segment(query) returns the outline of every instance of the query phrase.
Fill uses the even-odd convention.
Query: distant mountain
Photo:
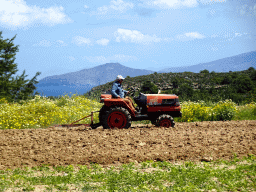
[[[55,96],[62,95],[66,92],[67,93],[77,93],[81,94],[85,93],[95,86],[101,85],[116,79],[117,75],[121,75],[124,77],[128,76],[133,77],[151,74],[155,72],[154,71],[139,69],[135,69],[124,66],[118,63],[109,63],[87,69],[85,69],[75,72],[67,73],[62,75],[58,75],[46,77],[40,80],[38,84],[36,84],[37,90],[40,93],[46,96]]]
[[[118,63],[109,63],[101,65],[92,68],[80,70],[81,71],[67,73],[62,75],[58,75],[46,77],[40,80],[36,87],[37,87],[36,91],[46,96],[55,96],[62,95],[65,93],[69,93],[73,94],[77,92],[79,94],[83,94],[95,87],[115,80],[116,76],[120,74],[124,77],[128,76],[133,77],[147,75],[151,74],[155,72],[155,70],[135,69],[124,66]],[[181,72],[189,71],[190,72],[198,73],[202,70],[206,69],[210,71],[220,72],[239,71],[246,70],[250,67],[256,68],[256,51],[250,52],[231,57],[229,57],[214,61],[206,63],[189,66],[168,68],[157,71],[158,73]]]
[[[165,73],[174,72],[172,73],[179,72],[186,72],[184,71],[198,73],[202,70],[206,69],[211,72],[211,71],[220,72],[239,71],[246,70],[250,67],[252,67],[256,68],[256,51],[254,51],[252,52],[245,53],[230,57],[225,58],[210,62],[206,63],[189,66],[167,68],[162,70],[156,71],[159,73]]]

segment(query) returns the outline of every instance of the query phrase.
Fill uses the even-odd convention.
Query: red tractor
[[[169,94],[146,94],[140,93],[139,97],[134,97],[134,100],[138,107],[137,106],[135,111],[133,107],[129,105],[132,105],[121,98],[112,98],[112,94],[101,94],[101,102],[104,102],[104,106],[100,109],[99,116],[100,123],[97,125],[102,125],[104,129],[121,128],[119,129],[126,128],[126,129],[130,127],[132,121],[149,120],[151,121],[151,123],[157,126],[170,127],[174,127],[175,123],[174,122],[173,117],[182,117],[181,108],[179,103],[179,99],[177,95]]]

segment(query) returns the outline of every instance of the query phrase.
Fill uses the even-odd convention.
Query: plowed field
[[[39,166],[43,164],[54,165],[86,165],[91,163],[95,163],[105,165],[125,163],[136,161],[139,162],[147,160],[168,161],[184,160],[201,161],[209,161],[219,159],[231,159],[235,152],[239,158],[248,154],[252,154],[256,155],[256,121],[245,121],[232,121],[181,123],[176,123],[175,128],[169,128],[157,127],[150,125],[133,125],[128,129],[121,129],[105,130],[101,127],[93,130],[80,126],[71,128],[55,127],[50,127],[45,129],[7,130],[0,130],[0,169],[15,168],[25,166]]]

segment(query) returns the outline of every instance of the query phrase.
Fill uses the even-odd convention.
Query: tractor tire
[[[107,110],[102,116],[102,125],[104,129],[111,129],[116,128],[123,129],[128,129],[131,125],[131,116],[127,109],[120,107],[115,107]]]
[[[161,127],[159,126],[168,128],[170,127],[174,127],[175,125],[173,118],[169,115],[165,114],[161,115],[157,118],[155,126],[156,125],[157,127]]]

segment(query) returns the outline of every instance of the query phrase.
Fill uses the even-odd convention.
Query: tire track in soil
[[[146,160],[167,161],[186,161],[190,160],[194,161],[224,159],[229,160],[235,152],[239,158],[248,154],[252,154],[256,155],[256,120],[244,120],[242,121],[226,121],[182,123],[176,122],[176,128],[170,128],[156,127],[150,124],[146,125],[141,124],[135,125],[128,129],[119,129],[105,130],[101,127],[91,130],[82,126],[70,128],[56,127],[51,127],[43,129],[5,130],[0,130],[0,170],[10,168],[40,166],[44,164],[49,164],[54,166],[61,165],[87,165],[94,163],[105,165],[135,162],[141,162]]]

